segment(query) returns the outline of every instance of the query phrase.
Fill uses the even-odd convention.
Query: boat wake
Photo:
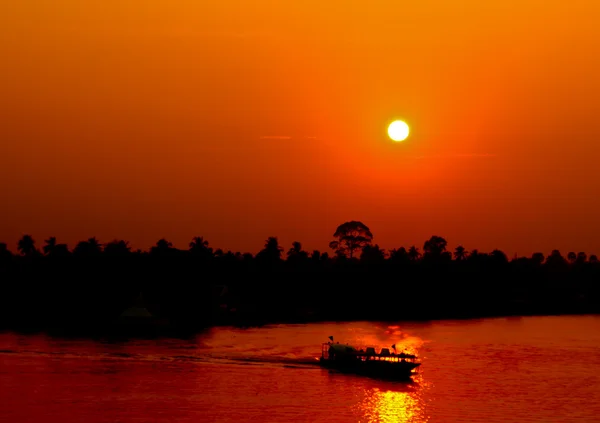
[[[104,361],[137,361],[166,362],[215,364],[238,365],[275,366],[280,366],[290,368],[315,368],[319,361],[313,357],[290,357],[273,355],[265,356],[253,356],[242,354],[221,354],[207,353],[199,351],[196,355],[188,355],[150,354],[127,352],[117,352],[89,353],[81,351],[45,351],[22,349],[0,349],[0,356],[5,355],[24,357],[44,357],[61,358],[66,360],[71,359],[84,359]]]
[[[289,368],[316,368],[319,363],[317,359],[313,357],[296,358],[280,356],[257,356],[253,357],[249,356],[227,356],[211,355],[208,356],[209,360],[218,363],[225,363],[243,365],[281,366]]]

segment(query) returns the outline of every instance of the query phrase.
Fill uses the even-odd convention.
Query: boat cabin
[[[322,344],[322,360],[339,361],[346,361],[355,360],[364,362],[371,361],[404,362],[416,362],[417,356],[403,352],[396,353],[396,351],[392,352],[387,348],[382,348],[378,354],[374,347],[369,347],[358,349],[354,347],[337,343],[330,342]]]

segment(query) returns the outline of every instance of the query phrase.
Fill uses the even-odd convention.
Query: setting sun
[[[409,127],[405,122],[397,120],[391,123],[388,128],[388,134],[391,139],[398,142],[403,141],[408,137],[409,133]]]

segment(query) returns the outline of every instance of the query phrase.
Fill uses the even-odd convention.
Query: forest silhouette
[[[450,252],[443,237],[433,236],[420,247],[412,246],[385,251],[373,242],[373,234],[363,222],[349,221],[337,227],[330,245],[332,252],[304,251],[300,242],[293,242],[289,249],[284,249],[275,237],[268,237],[262,250],[255,254],[214,250],[203,237],[194,237],[185,250],[175,248],[167,239],[161,239],[148,251],[132,251],[127,241],[116,240],[103,244],[95,237],[80,242],[71,250],[53,237],[46,240],[40,250],[32,236],[26,235],[19,240],[14,254],[5,243],[0,243],[0,329],[26,331],[76,331],[84,334],[123,327],[123,312],[136,305],[146,308],[152,316],[150,326],[191,332],[214,325],[249,325],[290,322],[364,320],[426,320],[518,315],[596,313],[600,310],[600,264],[596,255],[569,252],[565,258],[556,249],[547,256],[538,252],[529,257],[509,258],[500,250],[484,253],[459,246]]]

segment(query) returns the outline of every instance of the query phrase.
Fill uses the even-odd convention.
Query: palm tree
[[[45,244],[43,248],[44,254],[47,255],[51,255],[55,250],[57,244],[56,239],[56,237],[50,237],[49,239],[45,240]]]
[[[66,244],[58,244],[55,237],[50,237],[49,239],[45,240],[45,244],[43,248],[44,254],[49,257],[67,257],[70,253]]]
[[[456,261],[462,261],[466,259],[468,255],[465,248],[461,245],[460,245],[455,248],[454,256]]]
[[[213,255],[213,249],[209,246],[209,242],[202,237],[198,236],[193,238],[189,245],[189,251],[193,254],[205,257]]]
[[[31,236],[26,234],[18,241],[18,249],[22,255],[26,257],[30,257],[38,253],[37,249],[35,247],[35,240]]]

